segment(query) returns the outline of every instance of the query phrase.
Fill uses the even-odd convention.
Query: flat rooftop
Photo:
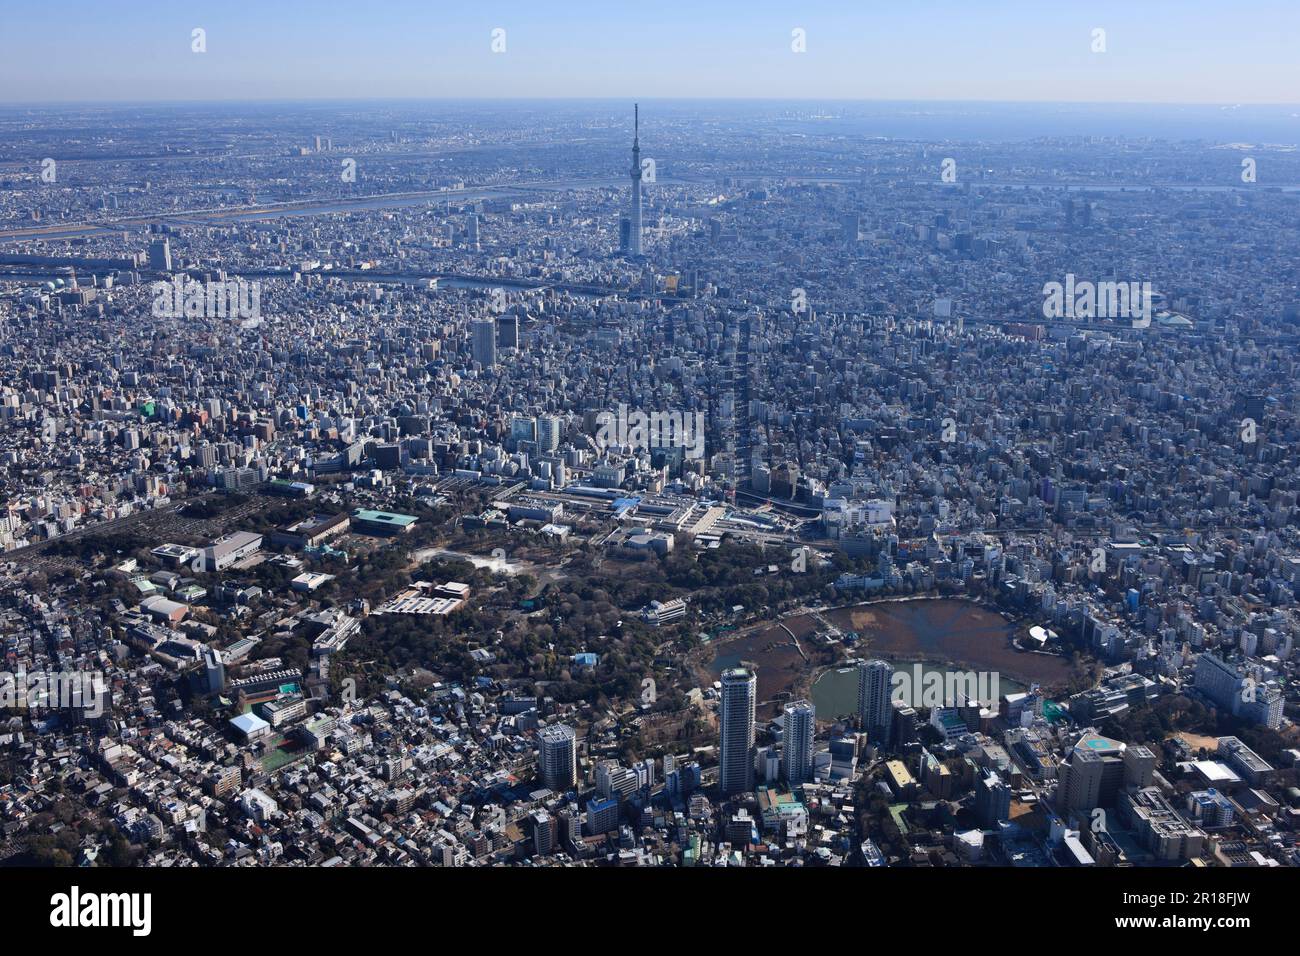
[[[400,527],[405,527],[414,523],[418,520],[415,516],[365,509],[357,509],[352,516],[355,520],[387,524]]]

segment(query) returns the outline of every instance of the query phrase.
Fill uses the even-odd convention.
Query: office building
[[[496,340],[496,320],[492,316],[473,320],[471,327],[472,337],[472,360],[486,369],[494,367],[497,361]]]
[[[505,314],[497,318],[497,343],[499,349],[518,349],[520,341],[519,331],[520,323],[520,316],[513,314]]]
[[[172,262],[169,239],[165,236],[153,240],[149,245],[148,262],[150,270],[158,272],[172,272]]]

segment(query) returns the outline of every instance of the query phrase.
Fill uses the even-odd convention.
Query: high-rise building
[[[642,196],[642,173],[639,142],[639,104],[634,106],[634,141],[632,151],[630,211],[627,220],[626,233],[620,223],[620,240],[625,240],[622,245],[622,251],[629,256],[639,256],[643,255],[642,238],[643,229]]]
[[[466,245],[476,250],[480,250],[479,223],[479,219],[477,214],[471,214],[467,217],[466,226]]]
[[[1235,711],[1236,698],[1245,679],[1240,669],[1225,662],[1214,654],[1204,652],[1197,660],[1194,681],[1195,688],[1219,706]]]
[[[621,801],[626,799],[636,792],[639,786],[638,776],[635,770],[620,765],[617,760],[610,759],[601,762],[596,769],[596,790],[600,796]]]
[[[535,442],[537,438],[537,420],[527,416],[518,415],[512,418],[510,424],[510,439],[516,443],[523,442]]]
[[[896,746],[901,747],[916,740],[918,731],[918,717],[915,709],[906,705],[893,705],[892,740]]]
[[[1278,686],[1270,684],[1260,686],[1255,689],[1255,697],[1253,701],[1244,701],[1237,715],[1253,723],[1263,725],[1272,730],[1280,729],[1283,713],[1284,695]]]
[[[755,776],[756,782],[769,783],[775,784],[782,779],[782,762],[781,755],[775,746],[756,747],[755,762]]]
[[[977,777],[974,790],[975,794],[975,817],[981,827],[987,829],[995,827],[999,823],[1009,819],[1011,793],[1010,789],[996,772],[990,770],[982,773]]]
[[[1156,754],[1148,747],[1140,745],[1129,745],[1123,753],[1124,773],[1124,786],[1142,789],[1152,785],[1157,762]]]
[[[151,270],[159,272],[170,272],[172,268],[172,262],[170,250],[169,239],[165,236],[153,240],[150,244],[148,262]]]
[[[655,767],[653,758],[646,758],[634,765],[633,769],[637,777],[638,788],[653,788],[655,781]]]
[[[606,833],[617,828],[619,819],[619,804],[617,800],[612,798],[594,798],[587,804],[587,829],[590,834],[595,835]]]
[[[226,673],[224,664],[219,652],[209,647],[204,653],[205,674],[209,693],[218,693],[224,690],[226,682]]]
[[[576,736],[572,727],[564,724],[553,724],[542,729],[539,735],[540,746],[538,762],[544,786],[553,791],[562,793],[573,787],[577,780],[576,751]]]
[[[1197,660],[1194,681],[1195,688],[1218,706],[1251,723],[1261,724],[1276,730],[1281,724],[1283,696],[1279,688],[1271,683],[1263,683],[1245,666],[1227,662],[1214,654],[1207,652],[1201,654]]]
[[[581,823],[582,819],[576,804],[571,804],[557,814],[557,828],[558,838],[564,846],[573,849],[581,840]]]
[[[540,416],[536,421],[536,439],[540,452],[554,452],[559,446],[563,428],[563,419],[556,416]]]
[[[471,323],[472,338],[472,353],[473,361],[486,368],[494,367],[496,363],[496,322],[495,317],[488,317],[476,319]]]
[[[554,852],[558,841],[558,828],[556,819],[544,809],[540,809],[531,814],[533,829],[534,851],[536,855],[545,856]]]
[[[727,796],[747,792],[752,789],[755,734],[756,676],[749,670],[737,667],[724,671],[721,676],[722,690],[720,706],[721,739],[719,781],[721,792]]]
[[[1101,804],[1100,791],[1104,768],[1104,758],[1088,751],[1075,749],[1058,767],[1056,801],[1058,809],[1065,813],[1072,811],[1089,812]]]
[[[519,316],[514,314],[506,314],[499,317],[497,323],[497,342],[499,347],[503,349],[519,349]]]
[[[783,709],[784,722],[783,733],[783,772],[786,783],[792,787],[811,780],[813,775],[813,752],[815,725],[815,707],[810,701],[800,700],[785,705]]]
[[[1123,756],[1124,744],[1087,730],[1058,767],[1057,806],[1063,813],[1075,812],[1086,813],[1100,806],[1114,806],[1116,798],[1126,779],[1126,766]]]
[[[878,745],[887,745],[891,737],[893,714],[891,698],[893,667],[889,662],[882,660],[858,660],[856,664],[858,681],[858,711],[861,728],[867,733],[869,742]]]

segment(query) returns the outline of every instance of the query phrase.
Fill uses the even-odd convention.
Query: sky
[[[843,0],[837,3],[742,0],[529,0],[522,2],[411,0],[226,0],[219,2],[0,0],[0,103],[412,98],[712,98],[1175,103],[1300,103],[1300,72],[1294,47],[1300,32],[1300,1],[1281,0]],[[192,52],[194,29],[206,32],[206,53]],[[804,52],[794,52],[795,30],[803,30]],[[1096,30],[1104,30],[1104,52],[1094,52]]]

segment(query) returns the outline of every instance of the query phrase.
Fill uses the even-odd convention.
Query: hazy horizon
[[[111,99],[0,101],[0,109],[17,109],[39,106],[75,107],[79,106],[152,107],[195,105],[261,105],[310,103],[323,105],[369,103],[456,103],[460,102],[491,103],[534,102],[563,103],[673,103],[677,102],[726,103],[800,103],[813,105],[823,103],[892,105],[923,104],[962,104],[996,106],[1053,106],[1127,108],[1156,107],[1203,108],[1221,110],[1244,108],[1300,109],[1300,100],[1270,102],[1152,101],[1056,100],[943,97],[923,98],[893,98],[806,96],[801,97],[681,95],[667,96],[583,95],[528,96],[524,95],[481,95],[413,96],[376,95],[370,96],[217,97],[188,99]]]
[[[493,97],[387,98],[362,99],[287,99],[144,102],[101,102],[0,105],[0,115],[12,122],[83,126],[93,116],[120,129],[150,115],[170,125],[201,116],[239,123],[245,118],[311,118],[327,131],[352,121],[415,131],[422,122],[439,119],[468,122],[492,120],[515,128],[546,116],[556,136],[565,126],[583,136],[610,133],[619,144],[630,132],[633,102],[641,102],[645,143],[654,143],[673,126],[705,120],[736,131],[765,129],[771,134],[832,140],[841,137],[929,142],[977,141],[1020,142],[1042,138],[1114,138],[1242,144],[1288,150],[1300,143],[1300,107],[1266,104],[1249,105],[974,101],[968,100],[864,100],[740,98],[569,97],[557,98]]]

